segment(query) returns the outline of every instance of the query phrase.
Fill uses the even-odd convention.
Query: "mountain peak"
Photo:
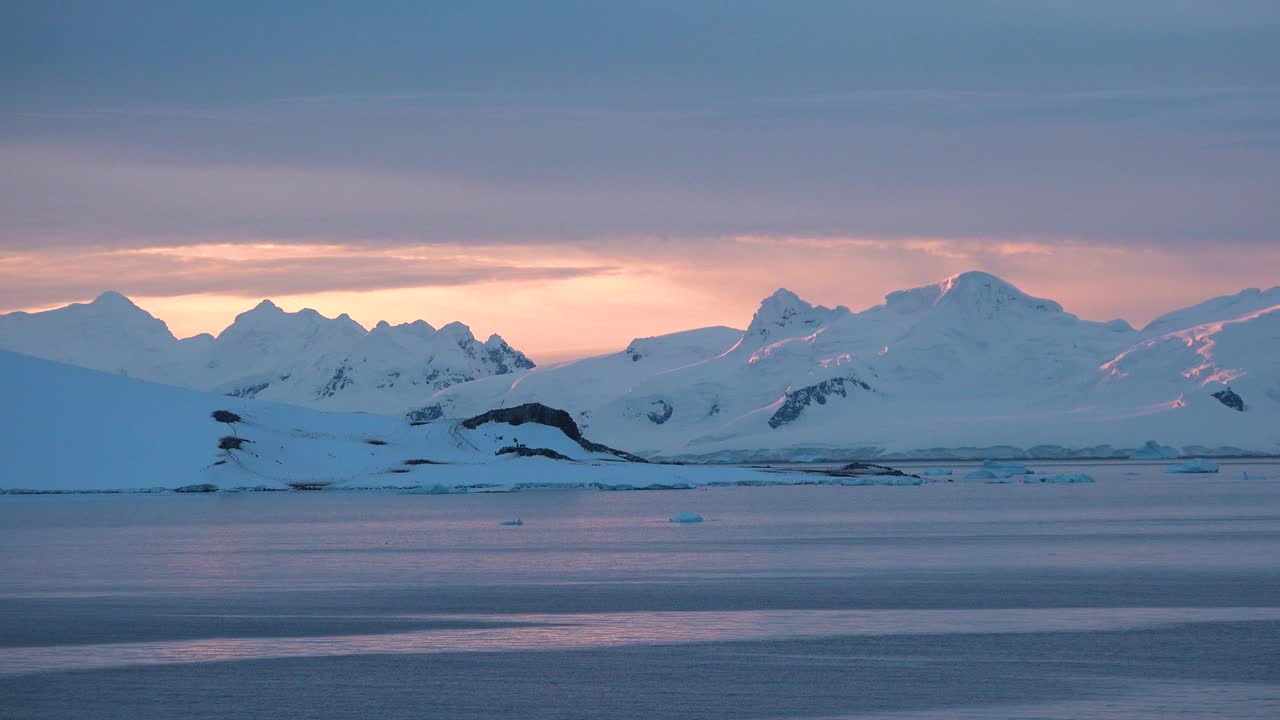
[[[800,305],[807,307],[812,307],[800,298],[797,294],[785,288],[779,288],[770,295],[762,300],[762,306],[767,305],[783,305],[787,306]]]
[[[469,343],[475,339],[469,327],[461,322],[453,321],[441,327],[437,332],[446,337],[451,338],[460,343]]]
[[[103,292],[93,300],[91,304],[100,307],[113,307],[136,308],[138,307],[126,296],[118,292],[109,290]]]
[[[843,306],[838,306],[834,309],[811,305],[793,292],[784,288],[780,288],[762,301],[746,332],[767,340],[777,335],[792,331],[811,333],[840,316],[849,314],[848,309]]]
[[[974,312],[982,316],[991,317],[1002,308],[1013,307],[1044,313],[1060,313],[1063,309],[1058,303],[1028,295],[1012,284],[992,274],[980,271],[970,271],[948,277],[937,283],[892,293],[886,296],[886,305],[901,312],[916,312],[935,307],[951,307]]]

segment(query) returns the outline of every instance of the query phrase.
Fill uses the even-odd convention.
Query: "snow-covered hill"
[[[423,322],[394,327],[381,324],[368,332],[345,316],[330,320],[310,311],[287,314],[265,301],[218,336],[176,341],[162,324],[117,295],[107,294],[94,303],[39,314],[0,316],[0,346],[65,361],[243,397],[386,414],[418,421],[467,417],[494,408],[537,402],[566,409],[592,438],[651,457],[708,460],[1125,456],[1151,439],[1189,455],[1280,453],[1280,289],[1249,290],[1167,314],[1138,331],[1123,321],[1087,322],[990,274],[970,271],[933,284],[888,294],[884,303],[861,312],[812,305],[784,289],[763,300],[745,332],[719,326],[636,340],[621,352],[537,370],[496,336],[481,344],[457,323],[435,331]]]
[[[735,468],[689,468],[628,461],[625,455],[584,440],[565,413],[537,407],[460,422],[449,419],[425,424],[373,414],[326,412],[296,406],[203,393],[0,351],[0,392],[4,432],[0,434],[0,490],[66,491],[212,487],[270,489],[335,487],[356,488],[418,488],[424,491],[501,490],[532,486],[647,487],[765,480],[763,473]],[[770,475],[768,482],[784,482],[787,476]]]
[[[496,335],[480,343],[464,324],[451,323],[437,330],[423,321],[394,326],[381,322],[369,332],[345,314],[331,320],[310,309],[289,314],[267,300],[241,315],[215,338],[206,334],[178,341],[165,324],[117,293],[107,292],[94,301],[40,313],[16,313],[0,316],[0,348],[82,366],[191,388],[328,409],[361,410],[402,407],[453,384],[534,367],[533,362]]]

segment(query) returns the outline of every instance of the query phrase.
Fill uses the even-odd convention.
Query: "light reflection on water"
[[[0,655],[0,676],[46,672],[149,665],[374,654],[425,654],[471,652],[513,652],[604,648],[631,645],[673,645],[693,643],[853,636],[1057,632],[1095,632],[1145,628],[1178,623],[1280,620],[1280,608],[1235,608],[1059,608],[952,610],[799,610],[593,613],[555,614],[414,615],[419,619],[466,620],[523,624],[517,627],[423,630],[401,633],[283,638],[234,638],[63,646],[7,648]]]
[[[268,493],[264,495],[0,497],[0,596],[185,592],[221,593],[232,590],[364,588],[381,585],[491,585],[847,575],[854,571],[1139,567],[1275,570],[1280,539],[1280,480],[1240,481],[1235,473],[1204,477],[1164,475],[1159,467],[1112,464],[1083,467],[1099,479],[1094,485],[1042,486],[943,483],[920,487],[853,487],[729,488],[653,493],[539,492],[486,496],[419,496]],[[674,526],[665,519],[679,511],[699,511],[708,521],[695,527]],[[498,528],[499,519],[523,517],[523,528]],[[1122,476],[1131,467],[1141,468],[1142,477]]]

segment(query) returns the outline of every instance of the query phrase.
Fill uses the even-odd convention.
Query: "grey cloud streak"
[[[178,296],[204,293],[255,298],[322,292],[453,286],[502,281],[550,281],[615,273],[618,268],[602,265],[533,267],[442,258],[411,259],[400,255],[380,254],[239,260],[212,257],[181,257],[164,254],[92,252],[86,253],[40,253],[28,256],[0,257],[0,308],[11,309],[56,304],[93,297],[105,289],[116,290],[132,296]]]

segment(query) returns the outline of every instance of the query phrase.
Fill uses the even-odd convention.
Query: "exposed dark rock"
[[[495,455],[514,454],[520,457],[545,457],[558,460],[571,460],[573,459],[556,451],[546,448],[532,448],[524,446],[506,446],[496,451]]]
[[[443,464],[438,462],[420,458],[413,459],[404,460],[403,464],[407,466],[412,466],[434,464]]]
[[[489,422],[505,423],[514,426],[530,423],[546,425],[560,429],[568,437],[581,445],[584,440],[579,428],[568,412],[546,406],[540,403],[529,403],[513,407],[496,409],[465,420],[461,424],[463,428],[475,429]]]
[[[443,407],[438,403],[413,410],[406,413],[406,418],[413,423],[423,423],[438,419],[444,415]]]
[[[316,491],[321,490],[333,484],[328,481],[309,481],[301,480],[286,483],[295,490],[310,491]]]
[[[225,436],[219,439],[218,448],[222,450],[238,450],[243,449],[241,445],[252,441],[242,438],[234,436]]]
[[[344,363],[338,367],[334,374],[330,379],[316,394],[316,399],[322,399],[331,397],[341,390],[349,386],[354,382],[349,375],[352,369],[348,361],[344,361]]]
[[[407,468],[390,468],[385,472],[392,474],[404,474],[410,472]]]
[[[651,403],[652,408],[647,414],[648,419],[652,422],[660,425],[664,423],[672,417],[674,410],[673,406],[662,400],[658,400]]]
[[[612,454],[623,459],[634,462],[646,462],[643,458],[590,441],[583,437],[578,426],[568,412],[546,406],[540,403],[528,403],[523,405],[507,408],[495,409],[463,421],[460,426],[469,429],[475,429],[486,423],[492,422],[503,423],[518,426],[527,423],[535,423],[558,428],[568,437],[588,451]]]
[[[374,446],[382,446],[387,445],[387,442],[379,439],[365,439],[366,444]]]
[[[1243,412],[1246,409],[1242,398],[1228,387],[1224,390],[1212,393],[1212,396],[1217,399],[1224,405],[1232,409]]]
[[[173,492],[184,493],[209,493],[218,492],[218,486],[211,484],[194,484],[175,488]]]
[[[835,377],[816,384],[787,392],[783,403],[767,422],[771,428],[776,428],[799,418],[803,411],[813,403],[825,404],[830,396],[847,397],[849,390],[856,386],[869,391],[871,386],[861,380],[850,377]]]
[[[268,381],[262,383],[238,387],[224,394],[232,397],[251,398],[255,396],[271,385]]]
[[[486,352],[491,363],[495,366],[496,374],[508,374],[520,369],[532,369],[536,364],[521,352],[516,350],[496,336],[492,336],[486,346]]]
[[[845,465],[839,469],[840,472],[854,474],[864,476],[883,476],[916,477],[900,470],[886,466],[867,463],[856,462]]]
[[[211,413],[211,417],[215,420],[219,422],[231,424],[232,423],[241,422],[242,418],[238,415],[230,411],[224,410],[216,410]]]

